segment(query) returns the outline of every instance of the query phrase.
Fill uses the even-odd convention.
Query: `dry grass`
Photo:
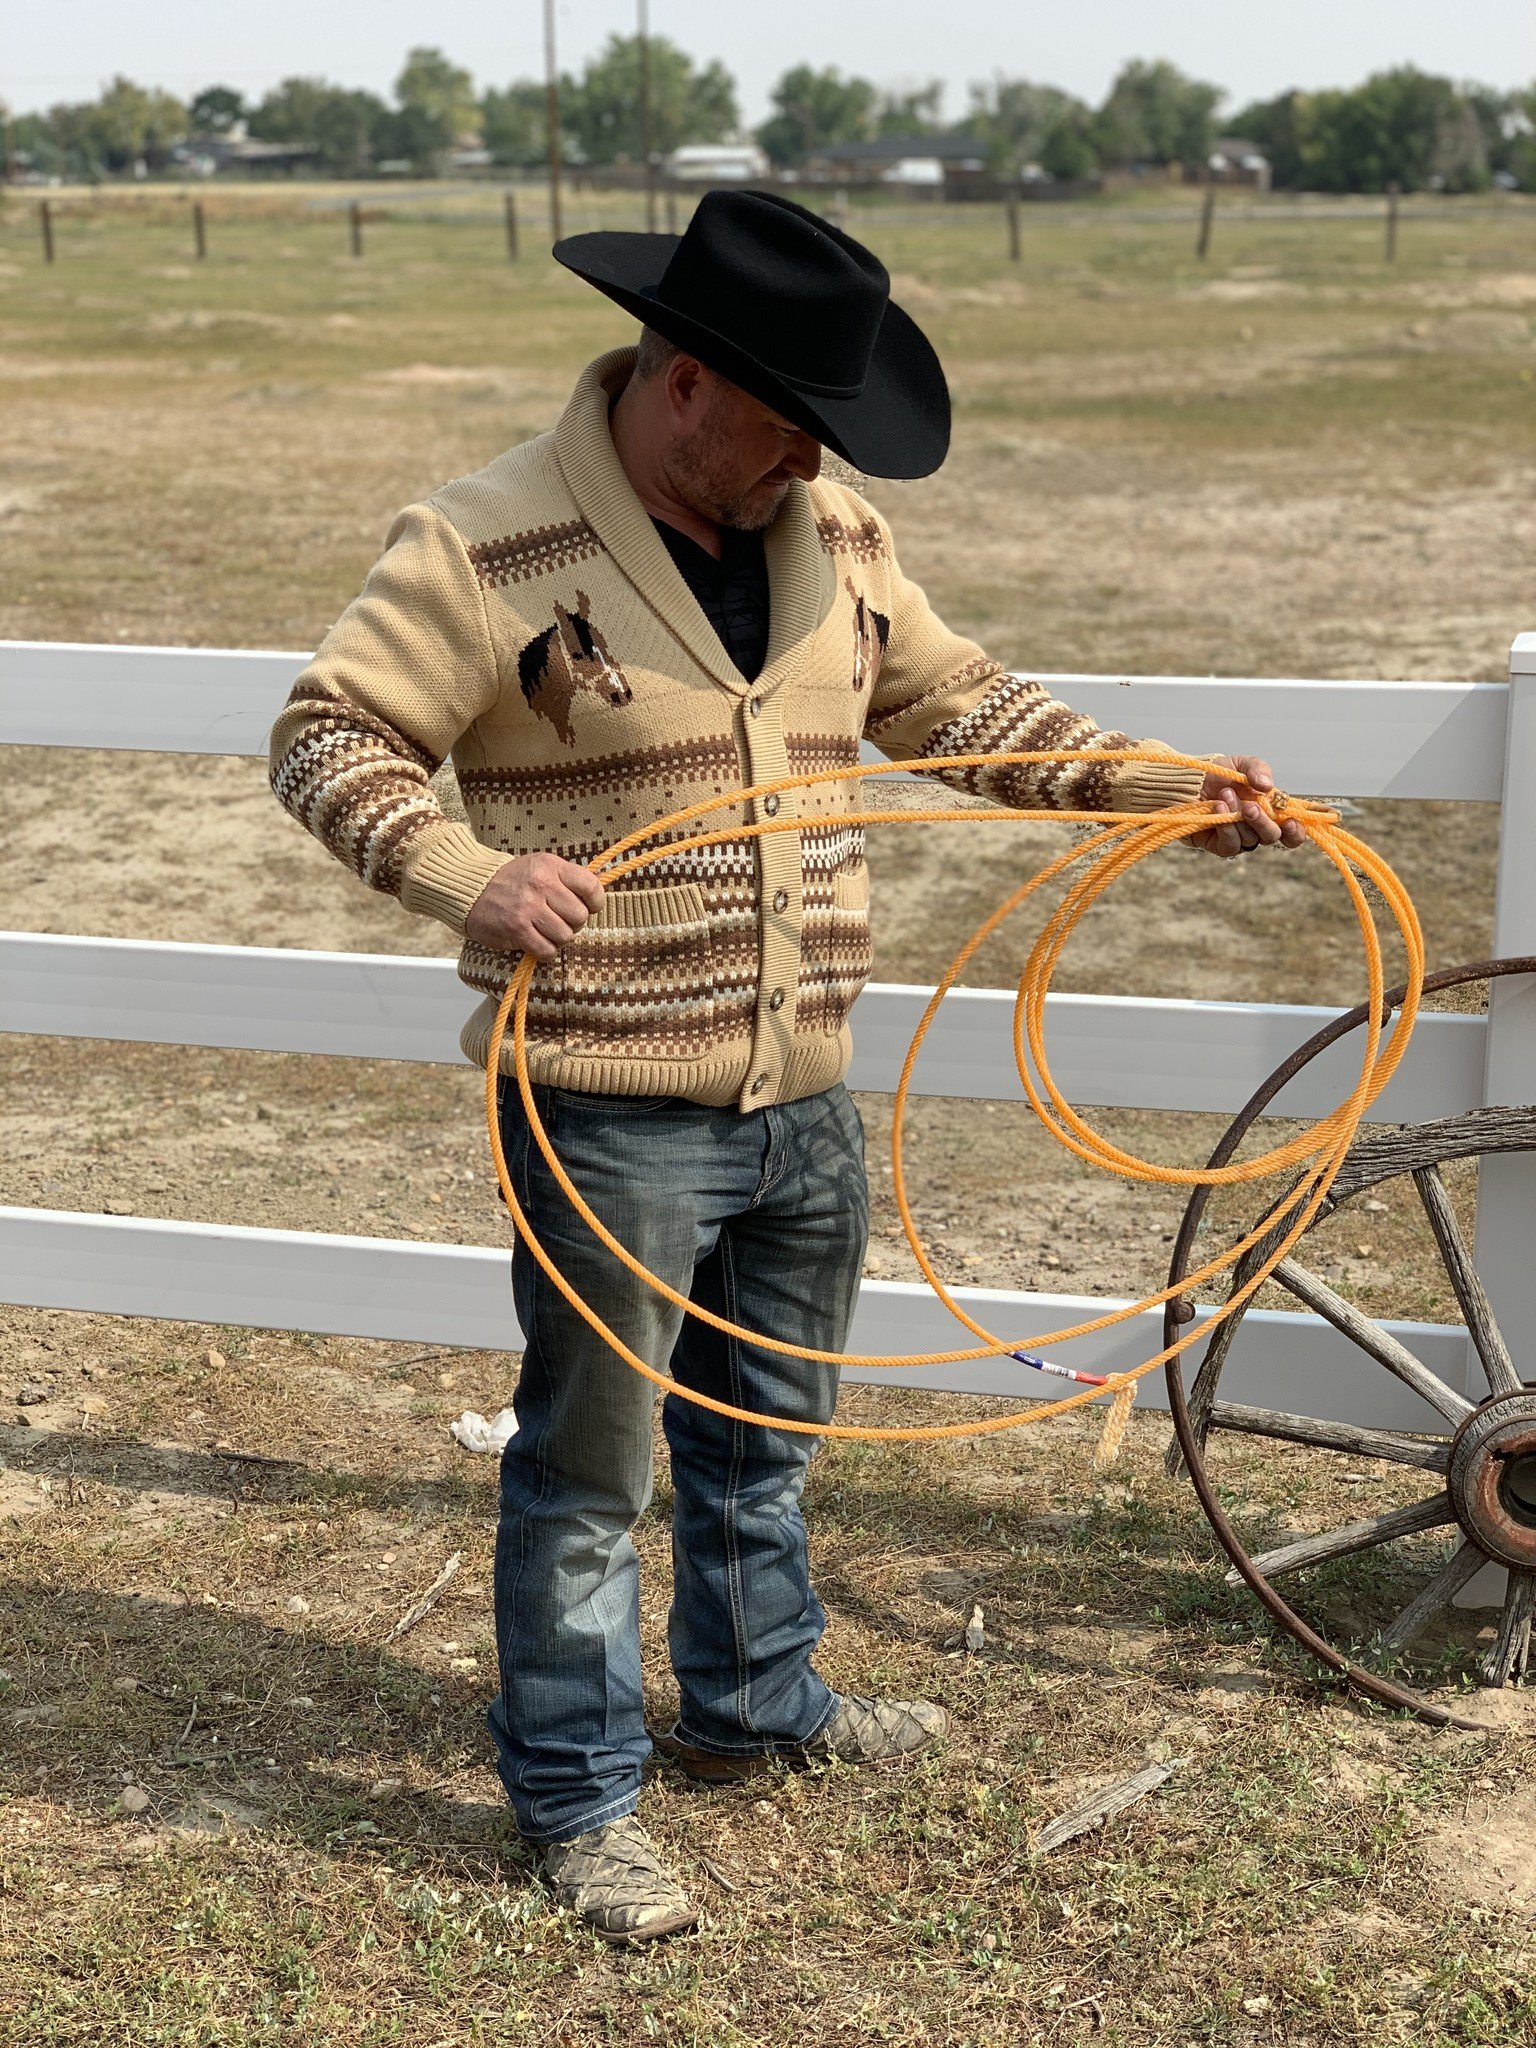
[[[484,1738],[494,1473],[449,1445],[448,1416],[505,1400],[511,1358],[417,1356],[410,1347],[5,1310],[6,1374],[46,1386],[41,1405],[0,1409],[0,1514],[8,1514],[0,1645],[0,2039],[22,2043],[311,2044],[945,2042],[1517,2044],[1533,2030],[1531,1892],[1518,1867],[1533,1745],[1523,1701],[1496,1700],[1504,1741],[1439,1734],[1336,1702],[1224,1587],[1189,1496],[1161,1478],[1162,1422],[1144,1416],[1109,1482],[1090,1476],[1091,1422],[930,1451],[834,1445],[816,1466],[808,1500],[833,1683],[944,1697],[958,1724],[945,1754],[906,1773],[787,1778],[734,1797],[651,1779],[643,1812],[707,1903],[706,1931],[659,1954],[615,1957],[549,1913],[508,1833]],[[1220,223],[1212,264],[1195,266],[1186,227],[1123,213],[1026,220],[1026,263],[1004,264],[998,220],[872,219],[868,231],[946,356],[957,395],[957,451],[932,485],[875,489],[942,612],[1008,659],[1050,669],[1494,676],[1529,609],[1536,302],[1529,208],[1404,223],[1402,264],[1383,270],[1376,227],[1330,217]],[[288,193],[217,205],[210,262],[194,269],[181,204],[135,193],[127,205],[65,205],[55,270],[39,267],[28,213],[0,214],[1,633],[305,647],[353,591],[397,505],[550,421],[579,363],[623,331],[612,311],[541,259],[509,267],[484,201],[393,197],[354,264],[338,217]],[[3,1199],[483,1243],[501,1239],[471,1073],[331,1060],[15,1039],[6,1046]],[[10,923],[37,929],[441,954],[448,938],[365,892],[273,809],[259,763],[7,751]],[[1159,1283],[1178,1208],[1086,1181],[1002,1109],[926,1102],[915,1120],[924,1208],[955,1278],[1129,1293]],[[1359,976],[1341,909],[1306,862],[1186,865],[1134,884],[1070,963],[1077,987],[1328,1000],[1355,996]],[[879,843],[881,972],[921,980],[1048,835],[945,852],[901,834]],[[1370,807],[1362,826],[1412,884],[1438,965],[1485,944],[1496,820],[1468,806]],[[1242,1447],[1223,1456],[1223,1485],[1253,1526],[1314,1527],[1390,1501],[1395,1483]],[[1448,1313],[1405,1202],[1317,1246],[1336,1282],[1382,1313]],[[1044,1864],[1029,1855],[1038,1824],[1152,1749],[1189,1759],[1155,1798]],[[1399,1566],[1347,1565],[1313,1589],[1336,1627],[1364,1627],[1402,1592]],[[654,1715],[665,1719],[665,1479],[641,1532]],[[455,1548],[466,1563],[443,1606],[388,1652],[387,1629]],[[1123,1136],[1186,1157],[1210,1143],[1208,1120],[1119,1117]],[[855,1390],[851,1416],[954,1414],[960,1403]],[[1457,1689],[1465,1642],[1430,1642],[1427,1677]],[[904,1271],[883,1209],[870,1269]],[[956,1644],[974,1599],[987,1610],[985,1653]],[[887,1105],[865,1103],[875,1156]]]

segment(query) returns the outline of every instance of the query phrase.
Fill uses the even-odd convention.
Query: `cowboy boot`
[[[691,1929],[698,1923],[699,1913],[675,1879],[665,1869],[638,1818],[630,1814],[572,1838],[537,1845],[538,1862],[560,1905],[570,1910],[602,1938],[616,1944],[637,1944]]]
[[[914,1755],[947,1733],[951,1721],[947,1709],[927,1700],[895,1701],[837,1694],[832,1714],[820,1732],[799,1748],[773,1754],[729,1755],[698,1748],[678,1738],[675,1728],[656,1738],[654,1747],[696,1782],[737,1783],[783,1764],[798,1770],[834,1760],[852,1766],[896,1761]]]

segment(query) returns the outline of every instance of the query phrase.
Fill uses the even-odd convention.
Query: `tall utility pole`
[[[543,0],[547,87],[547,123],[550,216],[552,239],[561,238],[561,156],[559,86],[556,54],[554,0]]]
[[[650,47],[648,24],[648,0],[638,0],[638,24],[640,103],[645,185],[645,220],[647,232],[656,233],[656,185],[652,117]]]

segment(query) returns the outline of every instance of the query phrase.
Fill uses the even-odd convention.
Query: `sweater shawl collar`
[[[740,673],[678,570],[621,466],[608,427],[608,406],[628,379],[638,353],[633,346],[611,351],[586,366],[554,431],[556,457],[576,504],[605,549],[647,605],[663,619],[699,666],[732,694],[763,694],[783,679],[779,669],[826,617],[832,594],[830,566],[819,543],[810,492],[804,481],[794,480],[764,538],[770,593],[770,633],[765,667],[753,685]]]

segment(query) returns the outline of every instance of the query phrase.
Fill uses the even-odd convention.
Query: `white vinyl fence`
[[[24,1208],[0,1208],[0,1299],[12,1304],[495,1349],[517,1348],[508,1244],[479,1248]],[[1515,641],[1508,684],[1045,676],[1053,691],[1102,722],[1198,752],[1237,748],[1267,755],[1286,788],[1333,796],[1504,803],[1493,952],[1536,954],[1536,633]],[[448,961],[0,932],[0,1031],[460,1064],[457,1031],[475,999]],[[265,757],[267,732],[306,656],[290,653],[0,642],[0,743]],[[1276,1063],[1334,1013],[1319,1007],[1062,995],[1049,1000],[1054,1069],[1069,1097],[1096,1105],[1234,1112]],[[1375,1118],[1408,1123],[1489,1104],[1536,1102],[1536,976],[1498,984],[1488,1016],[1425,1015]],[[1250,1314],[1223,1383],[1228,1398],[1381,1427],[1426,1427],[1417,1398],[1317,1319],[1299,1312]],[[1481,1166],[1477,1262],[1506,1331],[1536,1325],[1536,1160],[1517,1154]],[[1008,992],[961,991],[948,1000],[917,1072],[921,1093],[1017,1100]],[[957,1348],[969,1340],[923,1285],[866,1280],[850,1348],[872,1353]],[[853,1088],[890,1091],[927,989],[871,984],[856,1009]],[[1018,1337],[1069,1325],[1110,1305],[1083,1297],[959,1289],[987,1326]],[[1462,1327],[1398,1322],[1393,1330],[1451,1385],[1481,1393],[1480,1370]],[[1044,1391],[1038,1375],[1005,1360],[900,1375],[904,1385],[1031,1397]],[[1273,1113],[1312,1117],[1346,1093],[1359,1049],[1347,1044],[1309,1067],[1273,1104]],[[1160,1315],[1145,1314],[1059,1354],[1088,1369],[1121,1369],[1160,1345]]]

